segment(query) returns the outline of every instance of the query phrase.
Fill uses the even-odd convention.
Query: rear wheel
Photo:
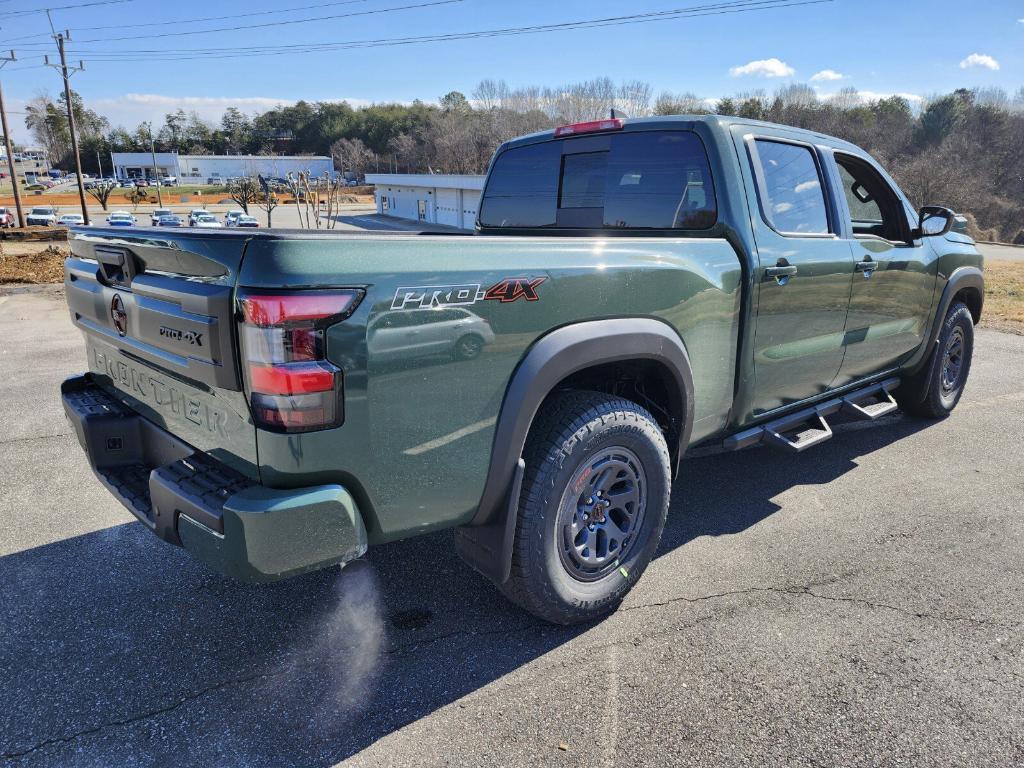
[[[597,617],[614,609],[641,576],[658,547],[667,514],[672,480],[666,439],[652,416],[635,402],[596,392],[571,391],[553,396],[539,415],[528,439],[524,456],[526,467],[513,550],[511,579],[502,587],[507,596],[532,614],[553,623],[572,624]]]
[[[454,349],[455,357],[460,360],[469,360],[474,359],[480,355],[484,345],[483,338],[473,334],[469,334],[457,340]]]
[[[973,320],[967,305],[957,302],[950,307],[943,324],[936,347],[928,364],[917,374],[903,381],[894,394],[897,401],[905,412],[929,418],[944,418],[949,415],[959,402],[969,375],[973,352],[974,330]]]

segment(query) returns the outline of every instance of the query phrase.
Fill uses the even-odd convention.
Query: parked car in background
[[[13,228],[16,223],[14,212],[8,208],[4,207],[0,207],[0,228]]]
[[[488,321],[466,309],[455,307],[426,309],[397,313],[383,313],[367,328],[367,348],[373,359],[381,362],[435,355],[451,356],[458,360],[472,360],[478,357],[486,345],[494,342],[495,334]]]
[[[189,226],[196,226],[196,219],[200,216],[205,215],[209,215],[209,213],[206,209],[200,208],[190,210],[188,218],[188,222]]]
[[[172,176],[165,176],[160,181],[161,186],[176,186],[178,182],[177,178]]]
[[[150,182],[144,178],[136,178],[134,184],[138,187],[146,187],[150,186]]]
[[[172,215],[174,213],[170,209],[164,208],[156,208],[151,213],[151,226],[157,226],[161,217]]]
[[[223,228],[223,225],[213,214],[205,213],[204,214],[196,217],[194,226],[197,228]]]
[[[183,219],[179,216],[172,214],[168,214],[160,217],[155,226],[164,227],[179,227],[183,226]]]
[[[41,206],[32,208],[26,219],[27,226],[52,226],[56,225],[58,216],[56,208],[49,206]]]
[[[234,209],[227,212],[224,222],[226,227],[232,227],[236,225],[239,217],[246,215],[244,210]]]
[[[125,211],[114,211],[107,217],[106,221],[109,226],[116,227],[133,227],[136,223],[136,218],[131,214]]]
[[[58,225],[67,226],[84,225],[85,222],[82,214],[76,213],[68,213],[60,216],[57,221]]]
[[[259,226],[258,220],[254,216],[248,215],[243,215],[238,217],[234,226],[238,228],[258,228]]]

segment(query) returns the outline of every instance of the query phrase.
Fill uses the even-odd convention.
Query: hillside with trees
[[[855,89],[845,89],[825,100],[807,85],[789,84],[770,95],[761,91],[734,95],[711,103],[692,94],[655,93],[641,80],[617,84],[607,77],[561,86],[512,88],[502,81],[483,80],[469,97],[453,90],[436,103],[382,104],[356,108],[345,102],[299,102],[250,116],[230,107],[216,125],[180,110],[166,115],[163,126],[152,126],[157,150],[192,154],[261,153],[333,155],[337,168],[359,174],[377,171],[453,173],[483,173],[494,148],[508,138],[562,124],[607,116],[611,106],[630,116],[713,112],[787,124],[838,136],[864,147],[886,166],[915,204],[943,204],[969,216],[973,233],[983,239],[1024,242],[1024,87],[1011,97],[999,89],[964,89],[912,103],[899,95],[865,102]],[[148,151],[150,135],[145,123],[134,131],[110,127],[105,118],[88,109],[77,95],[73,97],[85,172],[97,172],[97,153],[106,158],[111,151]],[[28,104],[26,125],[62,168],[72,168],[63,99],[52,100],[42,95]]]

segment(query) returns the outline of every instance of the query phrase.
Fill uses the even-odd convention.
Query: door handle
[[[765,268],[764,272],[765,280],[774,279],[780,285],[786,285],[789,281],[791,277],[797,274],[798,270],[796,265],[780,264],[775,266]]]
[[[878,262],[868,258],[864,260],[856,263],[856,271],[860,272],[864,274],[865,279],[870,278],[873,273],[878,267]]]

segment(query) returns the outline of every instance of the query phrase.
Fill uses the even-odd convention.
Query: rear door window
[[[827,210],[821,178],[812,149],[807,146],[763,139],[755,140],[759,163],[758,186],[763,211],[768,223],[779,233],[796,235],[807,234],[826,234],[830,232]]]
[[[707,229],[715,224],[717,213],[713,182],[705,149],[700,139],[692,131],[654,131],[591,136],[549,142],[506,150],[496,159],[480,208],[480,222],[483,227],[514,228],[659,229]]]

